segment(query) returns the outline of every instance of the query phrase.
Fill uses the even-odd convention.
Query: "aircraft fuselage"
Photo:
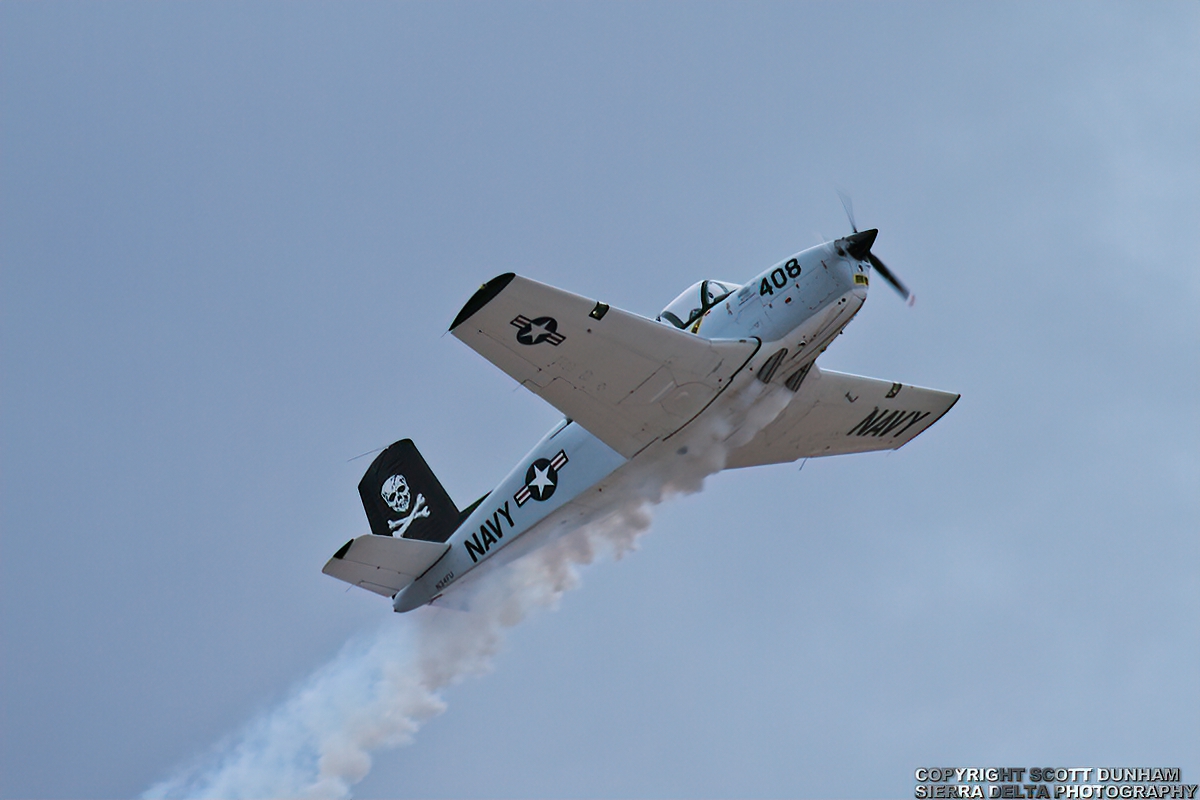
[[[670,445],[665,441],[702,418],[737,402],[755,382],[768,383],[777,379],[795,392],[807,368],[856,314],[866,299],[870,261],[850,255],[856,241],[867,234],[859,234],[799,252],[773,266],[704,311],[687,329],[704,338],[719,340],[756,339],[761,343],[757,351],[708,406],[679,430],[626,458],[574,422],[565,419],[548,432],[487,495],[446,541],[450,547],[442,558],[392,599],[395,611],[407,611],[433,601],[469,576],[476,578],[492,567],[507,563],[592,517],[602,506],[602,491],[623,471],[636,467],[644,454]]]

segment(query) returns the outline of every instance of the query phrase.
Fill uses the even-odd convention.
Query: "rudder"
[[[392,444],[377,456],[360,481],[359,492],[373,534],[442,543],[448,539],[460,522],[460,512],[429,467],[410,438]]]

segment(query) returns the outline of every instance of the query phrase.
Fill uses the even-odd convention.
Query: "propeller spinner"
[[[876,256],[870,251],[878,233],[877,228],[859,232],[854,218],[852,201],[846,193],[838,192],[853,231],[852,235],[842,238],[846,252],[856,259],[869,261],[876,272],[904,298],[909,306],[914,305],[915,297],[900,279]]]

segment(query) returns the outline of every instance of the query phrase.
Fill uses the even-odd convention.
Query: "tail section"
[[[323,573],[381,595],[391,597],[422,575],[448,551],[450,545],[368,534],[347,542],[324,566]]]
[[[359,491],[373,535],[442,543],[447,540],[461,521],[460,513],[411,440],[405,439],[391,445],[376,457],[359,484]]]
[[[376,457],[359,484],[359,491],[372,532],[349,541],[328,561],[322,571],[335,578],[385,596],[393,596],[422,575],[449,550],[446,541],[461,522],[462,516],[411,440],[405,439],[393,444]]]

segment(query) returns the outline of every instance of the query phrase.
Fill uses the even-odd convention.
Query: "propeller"
[[[845,192],[839,190],[837,191],[854,233],[858,233],[853,212],[853,203],[851,197]]]
[[[915,297],[900,279],[870,250],[878,233],[877,229],[859,232],[854,217],[852,200],[847,194],[839,190],[838,193],[853,231],[852,235],[844,238],[846,252],[856,259],[866,258],[878,274],[887,282],[907,301],[907,305],[912,306],[915,302]]]
[[[877,273],[895,289],[906,301],[908,306],[912,306],[915,302],[915,296],[887,267],[879,258],[872,253],[868,252],[867,255],[868,259]]]

